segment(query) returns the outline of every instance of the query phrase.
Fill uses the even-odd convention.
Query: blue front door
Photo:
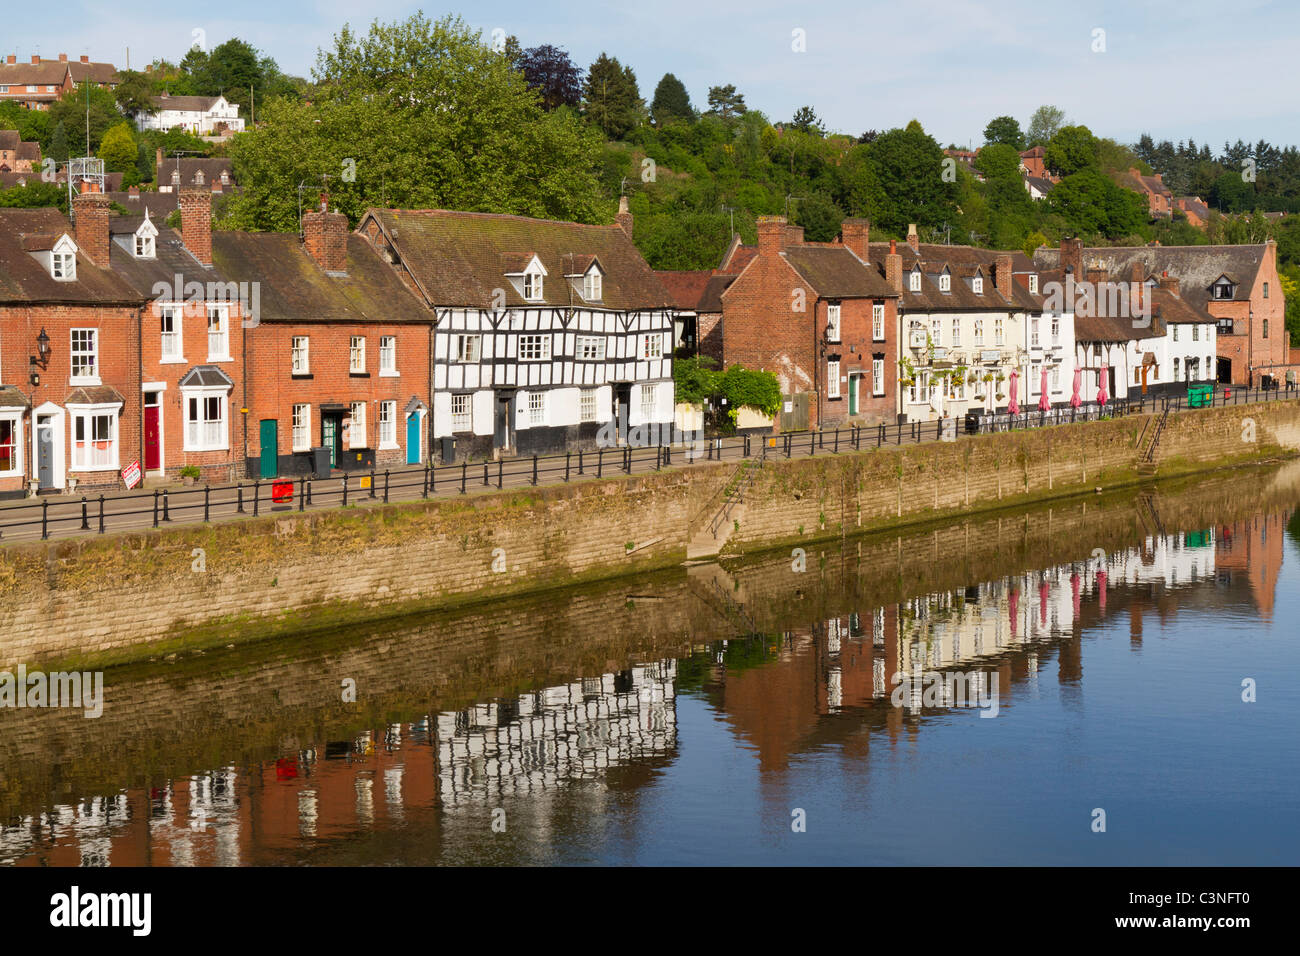
[[[407,420],[407,464],[419,464],[421,460],[421,446],[420,415],[412,413]]]

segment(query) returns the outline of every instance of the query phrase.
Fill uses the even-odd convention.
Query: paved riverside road
[[[336,473],[327,479],[292,480],[292,501],[273,502],[273,481],[227,485],[160,488],[102,494],[71,495],[57,494],[0,505],[0,545],[13,542],[159,527],[337,507],[348,506],[370,507],[388,501],[397,502],[506,488],[519,488],[693,466],[696,462],[727,461],[738,463],[747,457],[779,458],[848,453],[939,440],[940,422],[928,422],[760,436],[709,439],[694,445],[669,446],[667,462],[660,447],[615,448],[539,458],[516,458],[493,462],[438,466],[428,472],[418,465],[375,475],[370,487],[370,473]],[[1001,415],[991,426],[996,430],[1058,424],[1068,428],[1070,408],[1042,415],[1033,410],[1012,421]],[[1235,389],[1229,400],[1217,404],[1245,405],[1263,401],[1296,400],[1297,393]],[[1147,399],[1105,409],[1111,414],[1160,411],[1162,400]],[[1076,414],[1094,419],[1100,410],[1084,406]],[[1184,413],[1181,400],[1170,403],[1170,412]],[[959,426],[949,437],[960,441],[966,436]]]

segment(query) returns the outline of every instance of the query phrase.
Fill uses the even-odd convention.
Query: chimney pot
[[[80,63],[89,63],[89,55],[80,55]]]
[[[783,216],[760,216],[756,225],[758,236],[759,256],[777,255],[785,245],[787,221]]]
[[[40,59],[39,55],[35,54],[31,56],[31,61],[30,61],[32,65],[37,65],[40,63]]]
[[[58,57],[59,62],[67,63],[67,53],[60,53]]]
[[[615,221],[617,225],[621,228],[629,239],[633,237],[633,227],[634,221],[628,205],[628,199],[626,195],[621,195],[619,201],[619,206]]]
[[[211,192],[202,185],[182,188],[179,195],[182,225],[182,239],[186,249],[202,264],[209,267],[212,263],[211,242]]]

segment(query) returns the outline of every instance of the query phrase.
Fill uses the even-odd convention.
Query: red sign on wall
[[[139,460],[132,462],[132,463],[122,470],[121,475],[123,481],[128,489],[134,488],[142,479],[142,475]]]

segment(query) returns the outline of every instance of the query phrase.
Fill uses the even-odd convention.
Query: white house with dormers
[[[142,110],[135,113],[136,126],[140,131],[153,130],[166,131],[175,128],[181,128],[195,135],[206,136],[223,132],[241,132],[244,128],[244,121],[239,115],[239,105],[231,103],[222,95],[213,97],[164,94],[150,98],[156,110],[152,112]]]
[[[630,214],[621,211],[618,225],[596,226],[501,215],[434,210],[371,210],[364,215],[358,228],[433,312],[432,437],[443,460],[555,453],[571,449],[670,441],[674,414],[674,387],[671,368],[675,309],[669,294],[630,241]]]
[[[1049,368],[1049,398],[1055,404],[1068,398],[1068,388],[1071,324],[1065,316],[1045,317],[1037,272],[1025,256],[974,248],[909,242],[895,246],[902,259],[902,293],[899,305],[899,413],[903,421],[932,421],[946,417],[957,419],[976,407],[990,412],[1005,411],[1009,404],[1011,372],[1019,374],[1019,402],[1023,411],[1030,396],[1036,404],[1042,367]],[[885,255],[889,246],[872,244],[872,255]],[[1025,378],[1035,376],[1031,393]]]

